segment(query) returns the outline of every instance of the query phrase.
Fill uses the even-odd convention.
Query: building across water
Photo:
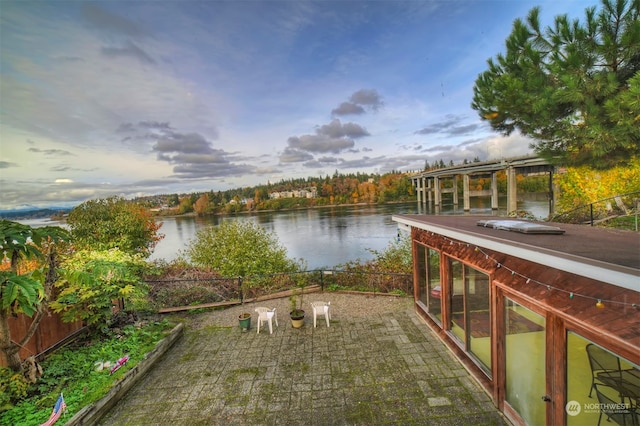
[[[601,415],[638,425],[640,397],[640,236],[637,232],[564,224],[543,224],[490,217],[458,216],[395,215],[392,220],[411,232],[414,258],[414,297],[416,310],[475,376],[491,397],[495,405],[515,424],[542,425],[574,425],[597,424]]]

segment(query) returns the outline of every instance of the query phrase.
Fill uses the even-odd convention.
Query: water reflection
[[[374,255],[370,250],[383,251],[397,236],[398,231],[397,224],[391,220],[392,214],[463,214],[506,215],[504,210],[491,211],[489,199],[473,198],[470,212],[464,212],[462,206],[444,205],[438,208],[419,205],[415,202],[399,204],[328,207],[277,212],[265,212],[233,216],[181,217],[164,218],[160,232],[166,236],[159,242],[150,260],[164,259],[170,261],[174,259],[184,250],[199,228],[218,225],[225,220],[248,220],[257,222],[268,231],[275,233],[291,258],[304,259],[309,269],[331,267],[351,261],[360,260],[364,261],[372,259]],[[518,209],[528,211],[537,217],[546,217],[548,213],[548,204],[543,201],[524,201],[518,204]],[[31,226],[59,225],[60,223],[47,220],[27,221]]]
[[[445,205],[439,208],[420,206],[415,202],[399,204],[328,207],[278,212],[265,212],[232,216],[213,216],[201,218],[187,217],[165,218],[161,231],[166,236],[157,246],[151,259],[173,260],[179,250],[183,250],[199,228],[207,226],[215,226],[224,220],[248,220],[257,222],[268,231],[275,233],[291,258],[304,259],[309,269],[331,267],[350,261],[360,260],[364,261],[372,259],[374,255],[370,250],[383,251],[397,236],[397,224],[390,219],[393,214],[465,214],[504,215],[505,211],[491,211],[489,201],[485,202],[481,199],[476,199],[470,212],[463,212],[461,205],[457,207]],[[540,217],[547,215],[546,203],[531,201],[519,204],[519,209],[527,210]]]

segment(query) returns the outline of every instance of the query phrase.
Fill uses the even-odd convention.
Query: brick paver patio
[[[401,310],[351,318],[345,314],[333,315],[330,329],[322,320],[314,330],[312,318],[307,317],[303,329],[292,329],[288,315],[281,315],[272,335],[267,331],[242,333],[238,327],[208,325],[197,330],[186,329],[185,334],[141,382],[132,389],[102,421],[101,425],[430,425],[508,425],[487,395],[413,310],[410,300]]]

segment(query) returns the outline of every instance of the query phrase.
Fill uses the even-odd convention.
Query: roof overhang
[[[586,258],[545,248],[521,243],[460,230],[450,227],[413,220],[409,218],[393,215],[392,220],[402,225],[427,231],[476,246],[502,253],[507,253],[514,256],[560,270],[632,290],[640,291],[640,270]]]

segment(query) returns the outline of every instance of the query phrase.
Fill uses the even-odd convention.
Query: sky
[[[504,51],[504,43],[516,18],[524,18],[534,6],[540,6],[543,26],[551,25],[555,16],[563,14],[583,21],[585,8],[598,5],[597,0],[466,0],[216,1],[163,0],[149,1],[0,1],[0,210],[31,207],[71,207],[89,199],[226,190],[312,176],[321,177],[337,173],[375,173],[421,171],[426,162],[498,159],[531,154],[530,141],[516,133],[506,137],[494,132],[471,107],[475,80],[487,67],[487,60]]]

